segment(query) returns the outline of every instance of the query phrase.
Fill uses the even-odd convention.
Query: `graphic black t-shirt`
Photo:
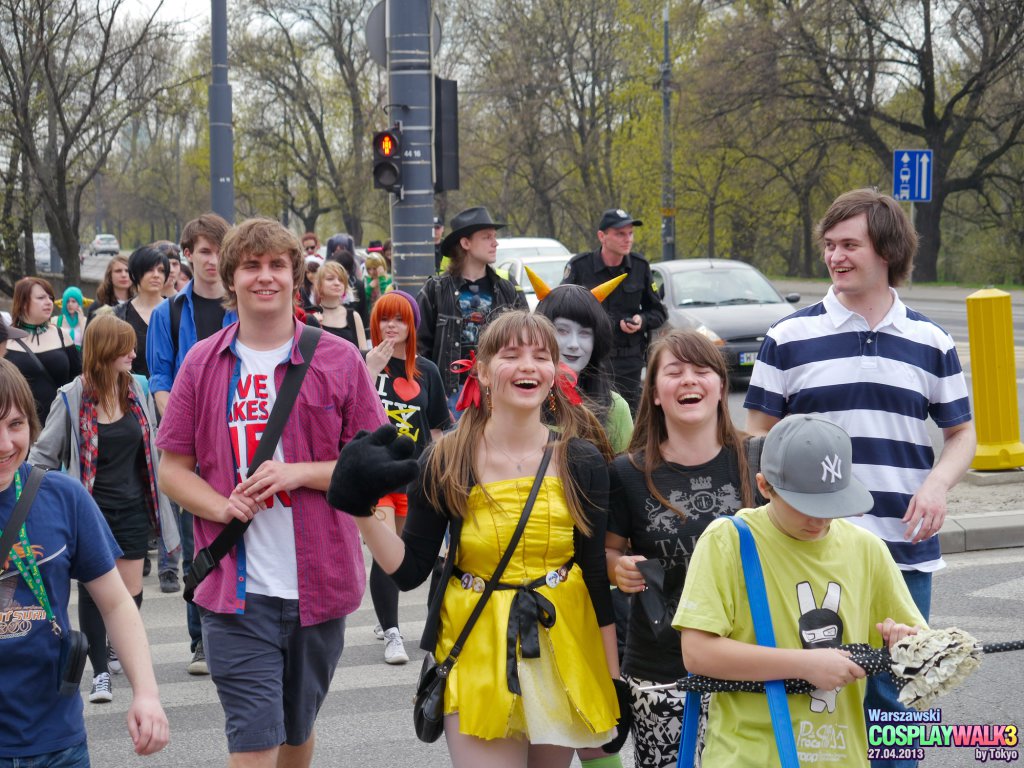
[[[194,318],[197,336],[197,340],[202,340],[211,336],[222,328],[225,311],[220,299],[211,299],[200,296],[193,291],[192,297],[194,310]]]
[[[411,438],[416,442],[415,458],[419,457],[431,440],[430,429],[445,429],[452,423],[439,370],[433,362],[420,356],[416,360],[419,375],[411,382],[407,377],[405,361],[392,357],[385,368],[377,377],[375,385],[388,419],[397,429],[400,434]]]
[[[492,282],[488,275],[473,281],[465,281],[459,290],[457,304],[463,318],[461,341],[462,357],[467,358],[471,350],[475,350],[478,344],[480,334],[487,323],[494,306],[494,290]]]
[[[742,507],[738,463],[733,452],[724,447],[714,459],[694,468],[666,462],[653,472],[653,480],[661,495],[686,517],[661,504],[648,490],[642,471],[633,467],[627,455],[619,455],[610,467],[611,492],[608,531],[630,540],[632,553],[660,562],[665,571],[664,593],[670,618],[675,614],[692,553],[699,537],[711,522],[723,515],[732,515]],[[623,671],[630,675],[659,682],[670,682],[686,675],[681,656],[679,633],[666,622],[655,632],[639,600],[633,599]],[[642,453],[637,464],[643,466]]]

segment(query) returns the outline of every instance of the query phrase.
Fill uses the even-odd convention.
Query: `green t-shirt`
[[[606,433],[614,454],[622,453],[627,449],[632,436],[634,427],[628,404],[617,392],[611,391],[611,402],[604,425]]]
[[[815,541],[797,541],[778,530],[769,518],[766,506],[737,513],[748,522],[756,542],[763,569],[776,643],[783,648],[827,647],[841,643],[864,643],[878,647],[883,643],[875,624],[888,617],[908,625],[926,626],[907,589],[903,579],[882,539],[841,519],[833,521],[825,538]],[[695,548],[673,627],[695,629],[755,645],[756,641],[740,560],[738,533],[730,520],[719,520],[710,525]],[[868,766],[863,705],[866,683],[862,679],[839,690],[787,696],[800,766]],[[725,693],[713,695],[702,764],[735,768],[779,766],[774,739],[766,698],[763,694]]]

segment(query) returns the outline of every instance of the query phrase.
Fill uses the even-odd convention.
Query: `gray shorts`
[[[344,645],[344,617],[304,628],[300,625],[298,601],[250,594],[246,598],[245,614],[220,614],[202,611],[202,632],[206,659],[224,711],[229,752],[263,751],[284,744],[301,746],[309,739],[319,710],[325,698]]]

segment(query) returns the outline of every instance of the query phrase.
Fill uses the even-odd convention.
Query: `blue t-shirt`
[[[60,641],[52,631],[44,611],[12,562],[0,576],[0,757],[20,757],[44,754],[86,742],[81,695],[59,696]],[[80,483],[58,472],[47,472],[26,521],[26,529],[52,609],[62,630],[69,629],[68,604],[72,578],[86,583],[114,569],[115,559],[121,552],[95,503]],[[7,524],[15,504],[14,482],[0,494],[0,531]],[[24,486],[30,467],[24,463],[19,471]]]

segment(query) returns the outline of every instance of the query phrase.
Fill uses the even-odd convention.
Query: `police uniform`
[[[646,259],[634,252],[627,254],[618,266],[605,265],[600,249],[576,255],[567,264],[562,283],[575,284],[591,289],[624,273],[628,278],[601,303],[613,325],[613,343],[610,360],[614,376],[614,387],[627,401],[635,415],[641,392],[641,372],[645,363],[650,333],[663,325],[667,319],[667,312],[654,287],[650,266]],[[606,212],[599,229],[606,230],[615,224],[607,225],[609,214],[616,214],[621,226],[630,223],[640,224],[620,210]],[[641,329],[631,335],[621,330],[620,320],[641,316]]]

